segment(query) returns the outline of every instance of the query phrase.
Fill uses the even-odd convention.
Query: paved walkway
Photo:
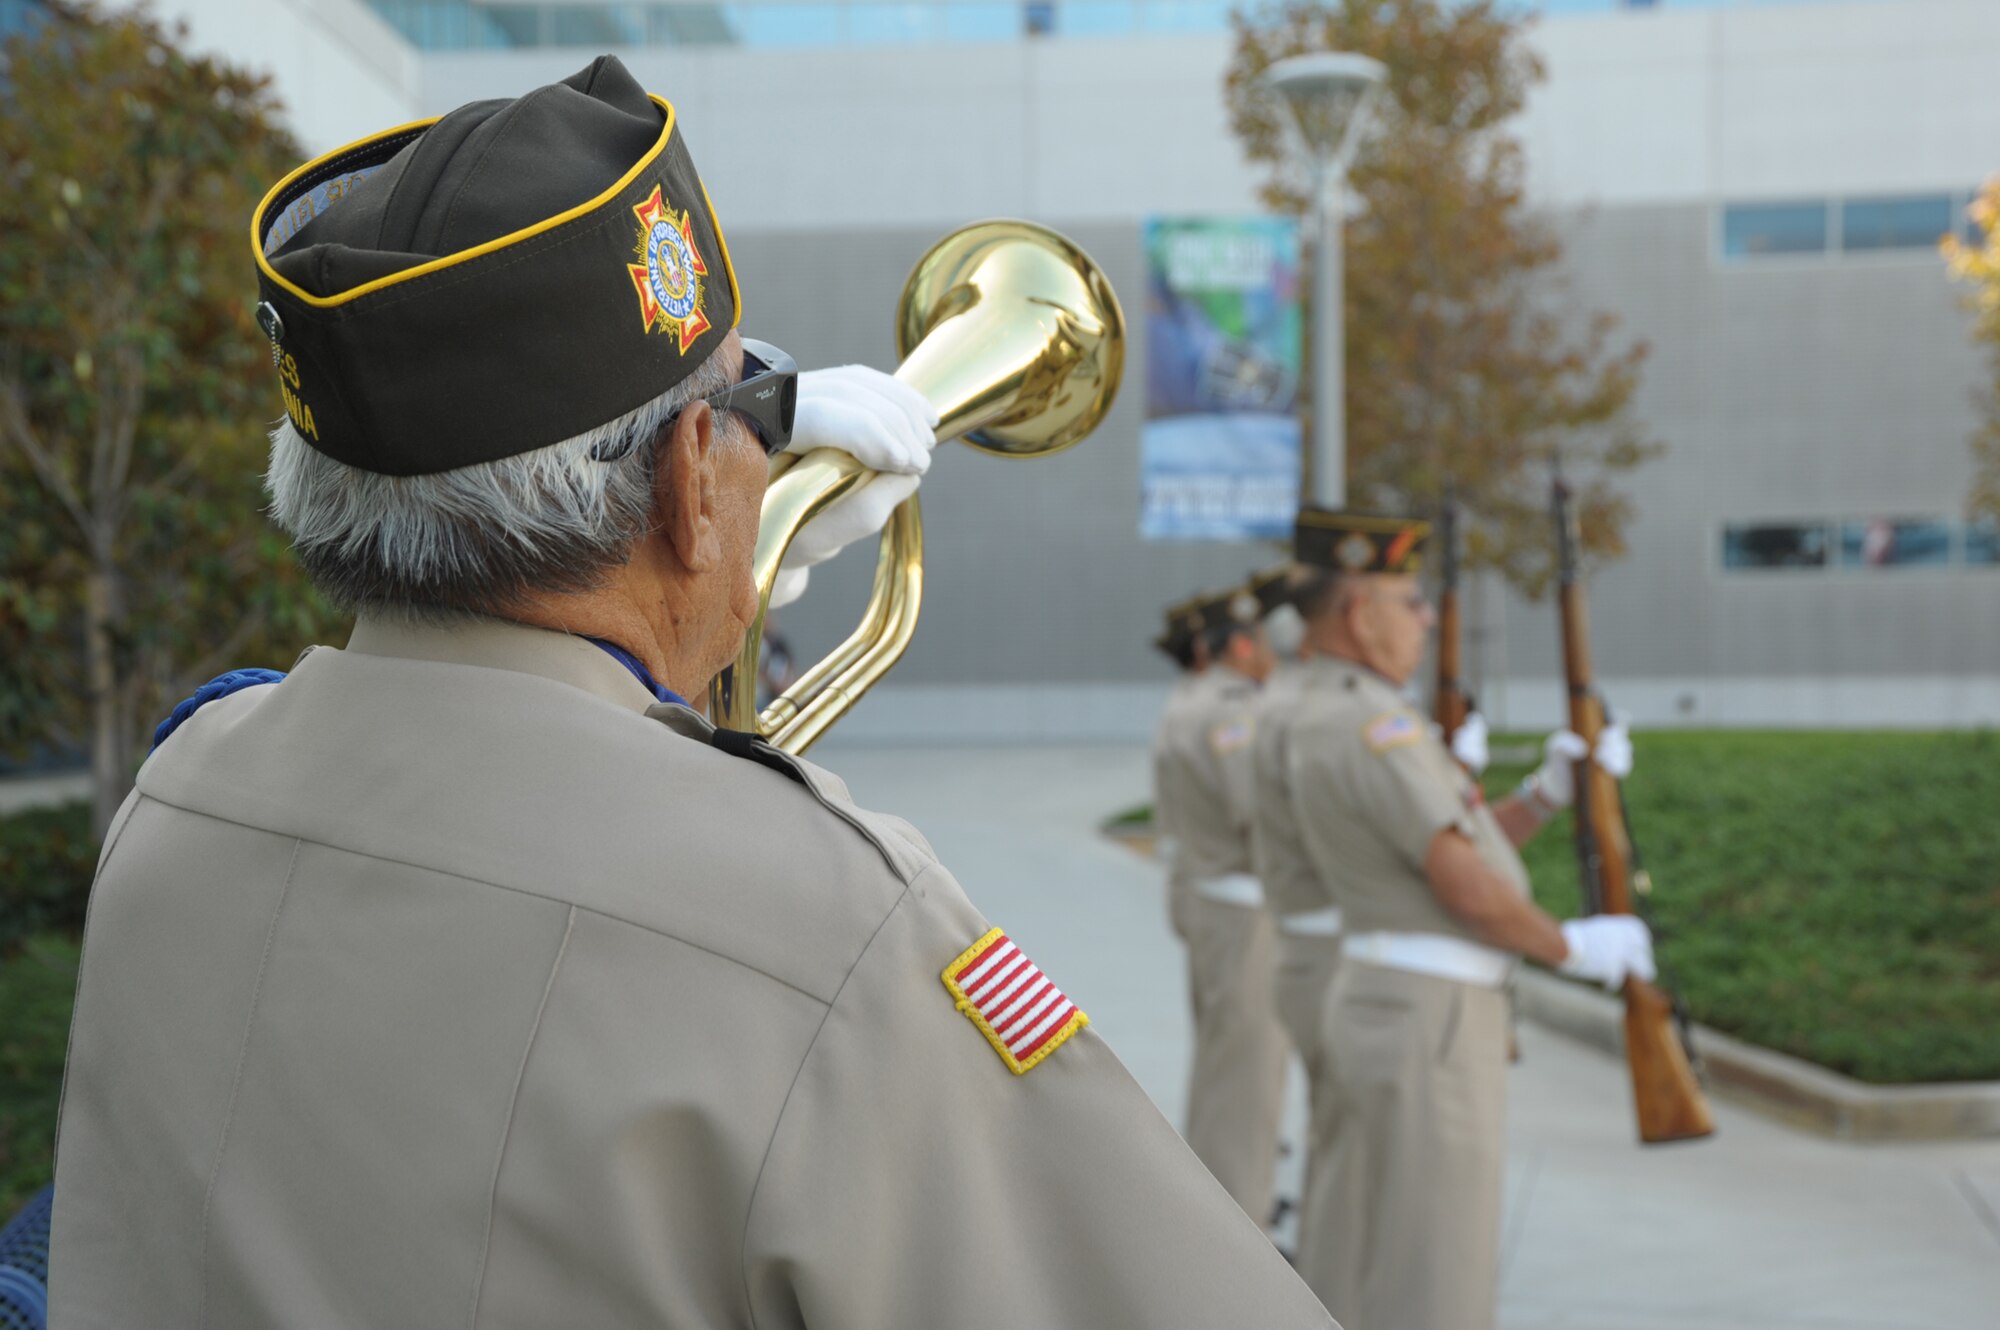
[[[1522,1030],[1524,1057],[1510,1084],[1509,1187],[1501,1318],[1503,1330],[2000,1330],[2000,1141],[1928,1146],[1843,1144],[1799,1133],[1722,1102],[1715,1139],[1645,1151],[1633,1144],[1623,1064],[1532,1025]],[[836,742],[814,756],[846,777],[860,803],[909,817],[928,837],[974,899],[1071,993],[1169,1118],[1180,1117],[1189,1034],[1181,954],[1165,923],[1160,870],[1095,834],[1100,817],[1149,797],[1147,755],[1137,748],[843,749]],[[1281,1187],[1296,1192],[1297,1158],[1282,1168]]]

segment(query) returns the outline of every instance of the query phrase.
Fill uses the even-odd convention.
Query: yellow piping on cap
[[[623,191],[665,149],[675,125],[675,108],[656,94],[647,94],[667,115],[656,143],[618,181],[597,196],[562,213],[477,246],[369,282],[333,296],[313,296],[277,273],[263,252],[261,232],[264,213],[276,197],[302,175],[348,153],[416,129],[434,126],[442,117],[406,124],[362,139],[301,165],[273,187],[259,204],[251,221],[252,248],[261,271],[273,282],[310,306],[321,308],[336,307],[370,293],[486,255],[556,227],[596,209]],[[724,259],[734,292],[736,279],[725,248]]]
[[[1383,517],[1360,514],[1301,512],[1296,519],[1299,524],[1322,529],[1339,530],[1355,529],[1399,533],[1407,529],[1415,529],[1422,534],[1427,534],[1431,525],[1427,519]]]
[[[737,277],[722,226],[714,208],[704,181],[701,186],[704,203],[721,251],[721,260],[730,282],[732,297],[732,329],[739,327],[741,323],[742,305]]]

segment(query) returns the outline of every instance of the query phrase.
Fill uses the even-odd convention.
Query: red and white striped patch
[[[941,974],[959,1010],[979,1028],[1015,1075],[1025,1074],[1088,1022],[1088,1017],[998,928],[992,929],[958,957]]]

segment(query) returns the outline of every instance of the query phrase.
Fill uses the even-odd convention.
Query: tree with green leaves
[[[36,28],[7,42],[0,86],[0,647],[8,664],[0,688],[0,748],[17,751],[41,742],[89,743],[99,833],[128,790],[151,728],[172,701],[221,668],[283,663],[328,617],[261,514],[264,431],[275,410],[267,343],[254,322],[255,278],[245,249],[249,215],[262,190],[300,158],[263,78],[180,50],[184,37],[146,16],[60,2]]]
[[[1968,304],[1974,317],[1973,336],[1987,347],[1990,359],[1990,380],[1981,394],[1982,422],[1970,442],[1975,471],[1968,507],[1970,514],[2000,520],[2000,176],[1990,181],[1969,207],[1969,217],[1977,230],[1977,240],[1947,235],[1941,245],[1952,273],[1972,286]]]
[[[1493,0],[1333,0],[1246,6],[1232,17],[1237,43],[1225,85],[1233,125],[1251,160],[1271,167],[1263,198],[1274,209],[1297,214],[1311,207],[1309,164],[1288,133],[1288,111],[1262,84],[1267,66],[1290,55],[1333,49],[1371,56],[1388,69],[1374,124],[1348,175],[1361,207],[1346,223],[1345,361],[1349,491],[1354,506],[1422,510],[1436,506],[1448,479],[1467,511],[1467,564],[1497,567],[1517,586],[1538,593],[1553,572],[1546,482],[1558,455],[1576,495],[1585,551],[1604,558],[1621,554],[1632,507],[1611,482],[1659,450],[1630,409],[1646,347],[1617,342],[1611,315],[1577,315],[1563,308],[1560,240],[1526,200],[1524,152],[1507,127],[1545,71],[1524,40],[1523,20]]]

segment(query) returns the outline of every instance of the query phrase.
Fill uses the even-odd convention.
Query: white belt
[[[1513,956],[1489,947],[1440,934],[1391,932],[1371,932],[1344,936],[1342,946],[1343,956],[1390,968],[1424,974],[1487,987],[1498,987],[1504,984],[1516,960]]]
[[[1263,905],[1264,895],[1261,883],[1253,874],[1234,873],[1198,882],[1194,886],[1195,893],[1203,898],[1221,903],[1255,908]]]
[[[1331,906],[1316,910],[1285,915],[1281,915],[1278,920],[1278,929],[1289,936],[1328,937],[1340,935],[1342,925],[1342,913],[1339,907]]]

